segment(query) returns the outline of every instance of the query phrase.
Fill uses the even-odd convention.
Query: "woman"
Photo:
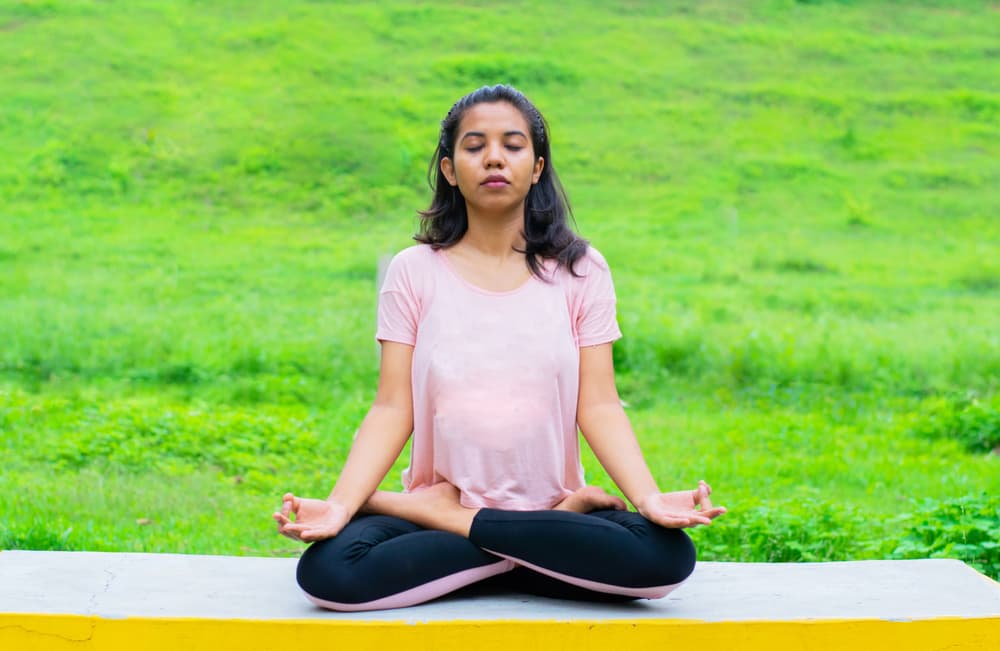
[[[545,120],[525,96],[507,85],[480,88],[459,100],[446,115],[432,164],[434,199],[423,220],[417,244],[394,257],[380,293],[377,338],[382,347],[379,388],[333,491],[325,501],[285,494],[281,511],[274,514],[280,534],[313,543],[301,557],[296,577],[314,603],[337,610],[363,610],[409,606],[502,573],[505,585],[545,596],[607,600],[663,597],[693,571],[694,547],[682,528],[709,524],[726,510],[711,504],[706,482],[691,490],[661,493],[647,466],[616,392],[611,343],[619,337],[611,276],[603,257],[567,227],[569,209],[554,169]],[[639,512],[629,512],[621,499],[584,484],[578,446],[577,426],[614,482]],[[404,494],[375,491],[412,433],[411,464],[403,474]]]

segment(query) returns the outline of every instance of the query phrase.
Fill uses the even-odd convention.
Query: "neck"
[[[524,206],[522,205],[507,213],[499,215],[483,215],[468,207],[468,229],[462,239],[464,245],[489,256],[502,258],[514,255],[521,255],[514,250],[515,248],[523,250],[525,243],[522,233],[524,222]]]

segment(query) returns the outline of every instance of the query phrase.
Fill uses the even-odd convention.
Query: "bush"
[[[925,409],[924,413],[914,428],[916,434],[931,438],[945,438],[959,441],[969,450],[975,452],[988,452],[1000,448],[1000,393],[984,398],[966,396],[955,398],[944,397],[933,400]]]
[[[1000,578],[1000,496],[984,495],[969,496],[943,501],[928,499],[919,503],[912,513],[904,513],[892,518],[882,535],[873,534],[871,516],[851,506],[830,504],[817,500],[748,507],[723,518],[709,528],[695,530],[700,559],[748,562],[809,562],[888,558],[895,559],[948,558],[960,560],[994,579]]]
[[[952,558],[964,561],[979,571],[995,579],[1000,578],[1000,496],[989,496],[985,494],[981,496],[970,496],[943,501],[924,500],[904,535],[890,556],[896,559],[929,558]]]
[[[837,506],[816,500],[807,500],[792,504],[787,503],[752,507],[721,519],[710,528],[698,533],[705,537],[698,546],[703,560],[725,560],[747,562],[812,562],[848,559],[870,555],[871,536],[865,534],[868,528],[864,518],[851,507]]]

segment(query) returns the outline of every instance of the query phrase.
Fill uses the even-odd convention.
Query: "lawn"
[[[325,497],[376,388],[375,281],[378,258],[410,245],[418,211],[430,201],[425,175],[441,118],[459,96],[484,83],[513,82],[539,105],[552,127],[553,159],[571,199],[579,231],[607,256],[615,276],[623,338],[615,348],[619,387],[654,473],[665,491],[708,479],[730,514],[693,534],[702,559],[777,561],[943,556],[965,559],[995,577],[1000,575],[1000,119],[999,13],[989,2],[637,2],[348,4],[299,0],[282,3],[34,0],[0,4],[0,276],[0,548],[292,555],[300,549],[275,533],[269,517],[284,490]],[[613,488],[589,453],[584,458],[591,482]],[[383,484],[396,488],[403,458]]]

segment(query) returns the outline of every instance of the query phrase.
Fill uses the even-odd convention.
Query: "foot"
[[[619,510],[625,510],[627,506],[623,499],[610,494],[597,486],[585,486],[571,494],[555,506],[553,510],[561,510],[582,513],[588,513],[592,511],[612,509]]]
[[[377,491],[371,496],[363,508],[364,512],[388,515],[401,518],[426,528],[452,532],[467,538],[474,517],[478,510],[462,506],[459,501],[460,493],[457,488],[446,482],[442,482],[410,493],[400,493]]]

